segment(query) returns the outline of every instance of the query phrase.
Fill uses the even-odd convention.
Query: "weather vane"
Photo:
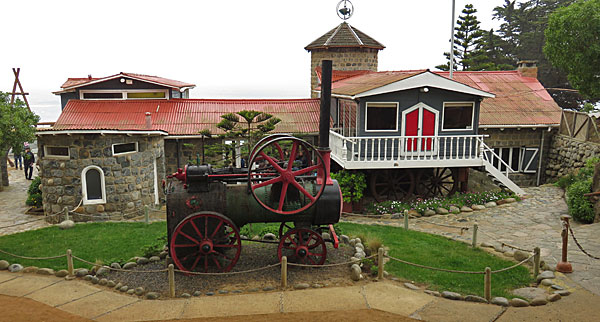
[[[346,20],[350,18],[353,14],[354,12],[354,8],[352,3],[348,0],[341,0],[337,5],[337,14],[341,19]],[[342,5],[343,3],[343,7],[341,7]]]

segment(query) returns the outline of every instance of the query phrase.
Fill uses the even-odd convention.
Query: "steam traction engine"
[[[258,142],[251,151],[247,169],[212,169],[210,165],[189,165],[168,177],[167,194],[167,224],[170,255],[178,268],[185,271],[224,272],[231,270],[239,259],[242,245],[239,228],[250,223],[267,222],[280,222],[278,252],[279,259],[286,255],[289,260],[305,264],[320,265],[326,261],[327,248],[321,232],[330,229],[333,244],[337,248],[337,239],[332,225],[340,219],[342,198],[338,183],[329,177],[330,151],[328,147],[330,98],[324,97],[321,102],[320,145],[318,149],[307,142],[298,138],[282,134],[271,135]]]

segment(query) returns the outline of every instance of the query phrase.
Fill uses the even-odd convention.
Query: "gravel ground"
[[[272,268],[255,272],[231,275],[213,275],[207,276],[175,274],[176,295],[178,296],[184,293],[193,294],[197,291],[204,295],[212,293],[216,295],[231,293],[265,291],[280,288],[280,266]],[[339,265],[341,266],[317,268],[288,267],[288,287],[292,288],[299,283],[305,283],[313,287],[336,286],[351,285],[349,265]],[[168,281],[166,272],[156,273],[133,273],[133,271],[154,270],[164,269],[167,265],[165,259],[161,261],[135,267],[131,272],[111,272],[107,278],[132,288],[142,287],[148,292],[157,292],[164,296],[168,296]],[[259,268],[278,263],[277,252],[277,244],[245,243],[242,247],[240,257],[232,272],[243,271]],[[353,250],[350,246],[341,244],[337,250],[327,243],[327,260],[325,264],[329,264],[347,262],[353,254]]]

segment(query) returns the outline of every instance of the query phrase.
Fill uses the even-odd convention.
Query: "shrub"
[[[592,203],[583,195],[591,191],[592,183],[592,179],[589,178],[584,180],[577,180],[567,188],[567,203],[569,210],[569,214],[577,221],[584,223],[593,223],[595,216]]]
[[[36,177],[31,183],[28,189],[28,196],[25,202],[26,205],[34,207],[42,207],[42,193],[39,187],[41,183],[41,179],[40,177]]]
[[[332,173],[331,176],[333,179],[337,180],[341,190],[344,202],[356,202],[361,200],[367,185],[366,184],[366,177],[364,173],[360,172],[355,172],[343,170],[336,173]]]

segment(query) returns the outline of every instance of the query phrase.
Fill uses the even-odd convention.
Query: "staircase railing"
[[[496,158],[499,162],[497,167],[495,166],[499,171],[504,172],[504,175],[508,177],[509,173],[517,173],[518,171],[513,170],[510,165],[507,164],[499,155],[495,153],[493,149],[488,146],[481,140],[480,144],[480,148],[482,149],[481,157],[486,161],[493,165]],[[503,165],[506,170],[501,171]]]

